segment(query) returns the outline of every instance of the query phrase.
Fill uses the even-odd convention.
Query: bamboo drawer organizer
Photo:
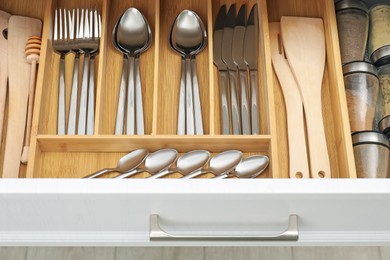
[[[167,147],[176,148],[181,153],[194,149],[206,149],[215,154],[228,149],[239,149],[247,156],[253,154],[267,154],[271,160],[269,168],[258,178],[288,178],[288,160],[286,114],[282,92],[272,67],[270,49],[268,22],[280,21],[282,15],[318,17],[323,18],[326,36],[326,62],[322,92],[324,124],[331,166],[332,178],[356,178],[351,138],[339,50],[334,4],[332,0],[195,0],[188,1],[168,0],[41,0],[37,1],[17,0],[12,1],[0,0],[0,9],[16,15],[24,15],[41,19],[43,24],[41,53],[37,81],[30,151],[28,166],[21,167],[20,177],[35,178],[79,178],[103,168],[115,166],[119,158],[131,150],[139,148],[147,148],[151,151]],[[249,11],[253,4],[258,3],[259,19],[259,90],[261,135],[221,135],[219,95],[217,70],[213,63],[213,27],[219,7],[225,3],[229,7],[233,2],[238,6],[245,3]],[[95,64],[96,84],[95,134],[90,136],[56,136],[57,118],[59,55],[54,52],[51,43],[54,11],[56,7],[75,8],[98,8],[102,15],[102,35],[99,54]],[[145,136],[114,136],[115,121],[122,62],[122,54],[116,51],[112,44],[112,30],[120,15],[129,7],[135,7],[143,13],[151,26],[153,41],[151,47],[142,55],[140,60],[145,120]],[[184,9],[194,10],[206,25],[208,37],[208,46],[197,57],[197,65],[205,136],[180,136],[176,135],[181,57],[169,47],[169,35],[174,19]],[[73,58],[71,54],[66,58],[67,77],[72,77]],[[138,178],[147,177],[147,172],[133,176]],[[166,178],[178,178],[181,174],[171,174]],[[66,86],[67,98],[70,94],[70,86]],[[213,177],[212,173],[202,177]]]

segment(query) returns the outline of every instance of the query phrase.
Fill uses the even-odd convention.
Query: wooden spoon
[[[22,152],[25,132],[28,99],[29,93],[30,66],[27,62],[24,52],[27,41],[32,35],[41,35],[42,24],[40,20],[32,18],[20,16],[11,16],[8,25],[8,63],[9,85],[9,117],[13,120],[8,120],[3,169],[3,178],[19,178],[20,160]]]
[[[304,125],[303,108],[302,100],[300,95],[299,88],[292,73],[284,52],[284,50],[280,33],[280,22],[274,22],[269,24],[272,62],[273,67],[277,76],[278,77],[285,101],[287,118],[288,141],[289,155],[289,174],[290,178],[310,178],[306,145],[306,141]]]
[[[7,39],[4,38],[4,36],[0,35],[0,143],[1,145],[3,127],[5,106],[7,91],[8,66],[7,61],[8,61],[7,56]],[[0,34],[5,29],[8,27],[8,21],[11,15],[10,14],[0,10]]]
[[[25,146],[24,146],[21,158],[21,162],[25,164],[27,163],[28,159],[29,147],[31,131],[32,115],[35,89],[36,79],[36,69],[39,62],[40,52],[40,46],[41,42],[40,37],[32,36],[27,42],[25,52],[27,62],[31,64],[30,80],[29,93],[28,107],[27,122],[26,129]]]
[[[311,172],[313,178],[330,178],[331,176],[328,152],[322,114],[322,101],[321,94],[322,82],[325,64],[325,37],[323,23],[322,19],[318,18],[296,17],[291,17],[285,16],[281,18],[281,29],[283,42],[290,67],[299,86],[303,102],[306,119],[308,136]]]

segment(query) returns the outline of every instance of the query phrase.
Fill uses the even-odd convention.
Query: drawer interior
[[[288,154],[286,118],[283,98],[278,81],[273,72],[271,63],[268,22],[279,20],[282,15],[298,15],[324,18],[326,36],[327,60],[322,92],[326,136],[331,164],[332,178],[356,178],[349,130],[348,117],[343,85],[333,2],[323,0],[314,2],[309,0],[215,0],[187,1],[165,0],[99,0],[69,1],[42,0],[37,4],[24,0],[0,1],[0,9],[16,14],[38,17],[43,21],[41,56],[37,81],[33,124],[28,165],[21,168],[20,177],[37,178],[79,178],[103,168],[115,167],[118,160],[129,151],[139,148],[148,148],[151,152],[163,148],[176,148],[180,154],[196,149],[207,149],[213,154],[230,149],[237,149],[243,152],[245,157],[255,154],[263,154],[270,157],[270,167],[258,178],[288,178]],[[221,135],[218,71],[213,62],[213,31],[216,15],[221,5],[225,4],[229,6],[234,3],[238,6],[246,3],[248,12],[254,4],[258,4],[259,18],[259,66],[258,70],[260,135]],[[52,48],[53,20],[54,9],[59,7],[64,8],[95,8],[101,10],[102,20],[102,34],[99,53],[95,63],[96,101],[94,135],[85,136],[57,135],[58,78],[59,56]],[[112,31],[121,14],[129,7],[137,7],[149,22],[153,38],[150,48],[140,56],[140,65],[145,122],[145,135],[114,135],[123,56],[112,44]],[[184,136],[176,135],[181,58],[169,45],[170,30],[176,16],[184,9],[190,9],[198,14],[206,26],[209,44],[196,57],[205,136]],[[66,58],[66,78],[72,78],[74,55],[69,53]],[[142,173],[133,177],[140,178],[148,177],[148,173]],[[69,98],[71,87],[69,83],[66,87],[66,93]],[[177,173],[166,177],[175,178],[182,176]],[[210,178],[213,174],[206,174],[201,177]]]

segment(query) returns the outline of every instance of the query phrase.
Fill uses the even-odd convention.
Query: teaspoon
[[[116,34],[115,32],[117,46],[121,49],[128,60],[128,75],[127,106],[126,129],[126,134],[135,134],[135,112],[136,110],[135,105],[137,101],[137,115],[139,119],[137,121],[137,134],[143,134],[144,130],[142,102],[142,98],[135,100],[135,60],[138,55],[149,47],[151,35],[149,26],[144,16],[135,8],[130,8],[121,16],[116,29]],[[138,91],[137,99],[140,94],[142,94]]]
[[[137,167],[144,161],[148,154],[148,150],[144,149],[137,149],[127,154],[120,159],[117,164],[116,168],[106,168],[96,172],[82,178],[89,178],[87,179],[95,178],[106,173],[113,172],[115,172],[124,173],[134,169]]]
[[[151,174],[155,174],[159,172],[167,169],[176,161],[178,152],[174,149],[166,148],[168,149],[162,149],[148,155],[148,157],[146,158],[144,167],[140,167],[128,172],[122,174],[114,178],[116,178],[121,179],[126,178],[135,174],[143,172],[147,172]]]
[[[267,156],[263,155],[256,155],[245,158],[241,161],[235,168],[233,172],[227,172],[218,176],[214,177],[216,179],[222,179],[235,176],[239,178],[254,178],[261,174],[268,166],[269,162],[269,158]]]
[[[182,71],[185,70],[185,82],[183,78],[183,72],[180,86],[179,103],[178,128],[178,134],[195,134],[194,121],[194,111],[193,96],[191,72],[191,57],[196,54],[202,46],[204,41],[204,37],[202,29],[197,16],[195,13],[189,10],[183,10],[177,17],[172,27],[170,38],[171,47],[182,56]]]
[[[218,154],[211,159],[209,168],[203,169],[182,177],[182,179],[188,179],[193,178],[205,173],[212,173],[217,176],[217,175],[221,175],[225,173],[231,172],[240,162],[242,158],[242,152],[237,150],[229,150]]]
[[[175,168],[169,169],[166,170],[153,175],[148,178],[154,179],[162,177],[169,174],[177,172],[182,174],[183,175],[187,175],[191,173],[199,170],[203,168],[208,161],[210,156],[209,152],[205,150],[195,150],[188,152],[181,156],[177,161],[177,165]]]

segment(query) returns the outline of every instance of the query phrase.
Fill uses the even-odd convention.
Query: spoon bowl
[[[146,158],[144,167],[140,167],[128,172],[122,174],[114,178],[122,179],[125,178],[141,172],[147,172],[151,174],[155,174],[156,173],[167,169],[176,161],[178,152],[174,149],[166,148],[168,149],[162,149],[150,154],[148,154],[150,155]]]
[[[144,162],[145,159],[148,155],[148,150],[146,149],[137,149],[127,154],[121,158],[119,160],[116,167],[114,168],[109,168],[103,169],[97,172],[96,172],[82,178],[89,178],[87,179],[95,178],[106,173],[111,172],[117,172],[122,173],[133,170],[134,169]]]
[[[221,179],[229,177],[233,177],[235,176],[239,178],[255,178],[259,175],[268,167],[269,163],[269,159],[267,156],[263,155],[253,155],[255,156],[251,156],[244,159],[235,167],[234,171],[230,172],[225,172],[227,173],[214,177],[217,179]]]
[[[188,10],[183,10],[177,17],[171,30],[170,38],[170,42],[173,49],[183,56],[188,57],[195,54],[200,50],[204,43],[204,32],[200,20],[196,13],[192,11]]]
[[[205,150],[195,150],[188,152],[181,156],[177,161],[177,165],[175,168],[166,170],[153,175],[148,178],[154,179],[159,178],[172,173],[177,172],[182,174],[183,175],[187,175],[191,173],[199,170],[203,168],[208,161],[210,156],[209,152]]]
[[[196,177],[205,173],[212,173],[217,176],[217,175],[221,175],[232,171],[240,162],[242,158],[242,152],[237,150],[229,150],[218,154],[211,159],[209,168],[197,171],[182,177],[182,179],[188,179]]]
[[[128,54],[133,56],[139,53],[144,49],[148,42],[150,37],[149,33],[150,29],[148,25],[144,16],[135,8],[128,8],[125,12],[120,18],[118,23],[115,29],[116,30],[115,35],[117,44],[120,48],[120,49]]]

